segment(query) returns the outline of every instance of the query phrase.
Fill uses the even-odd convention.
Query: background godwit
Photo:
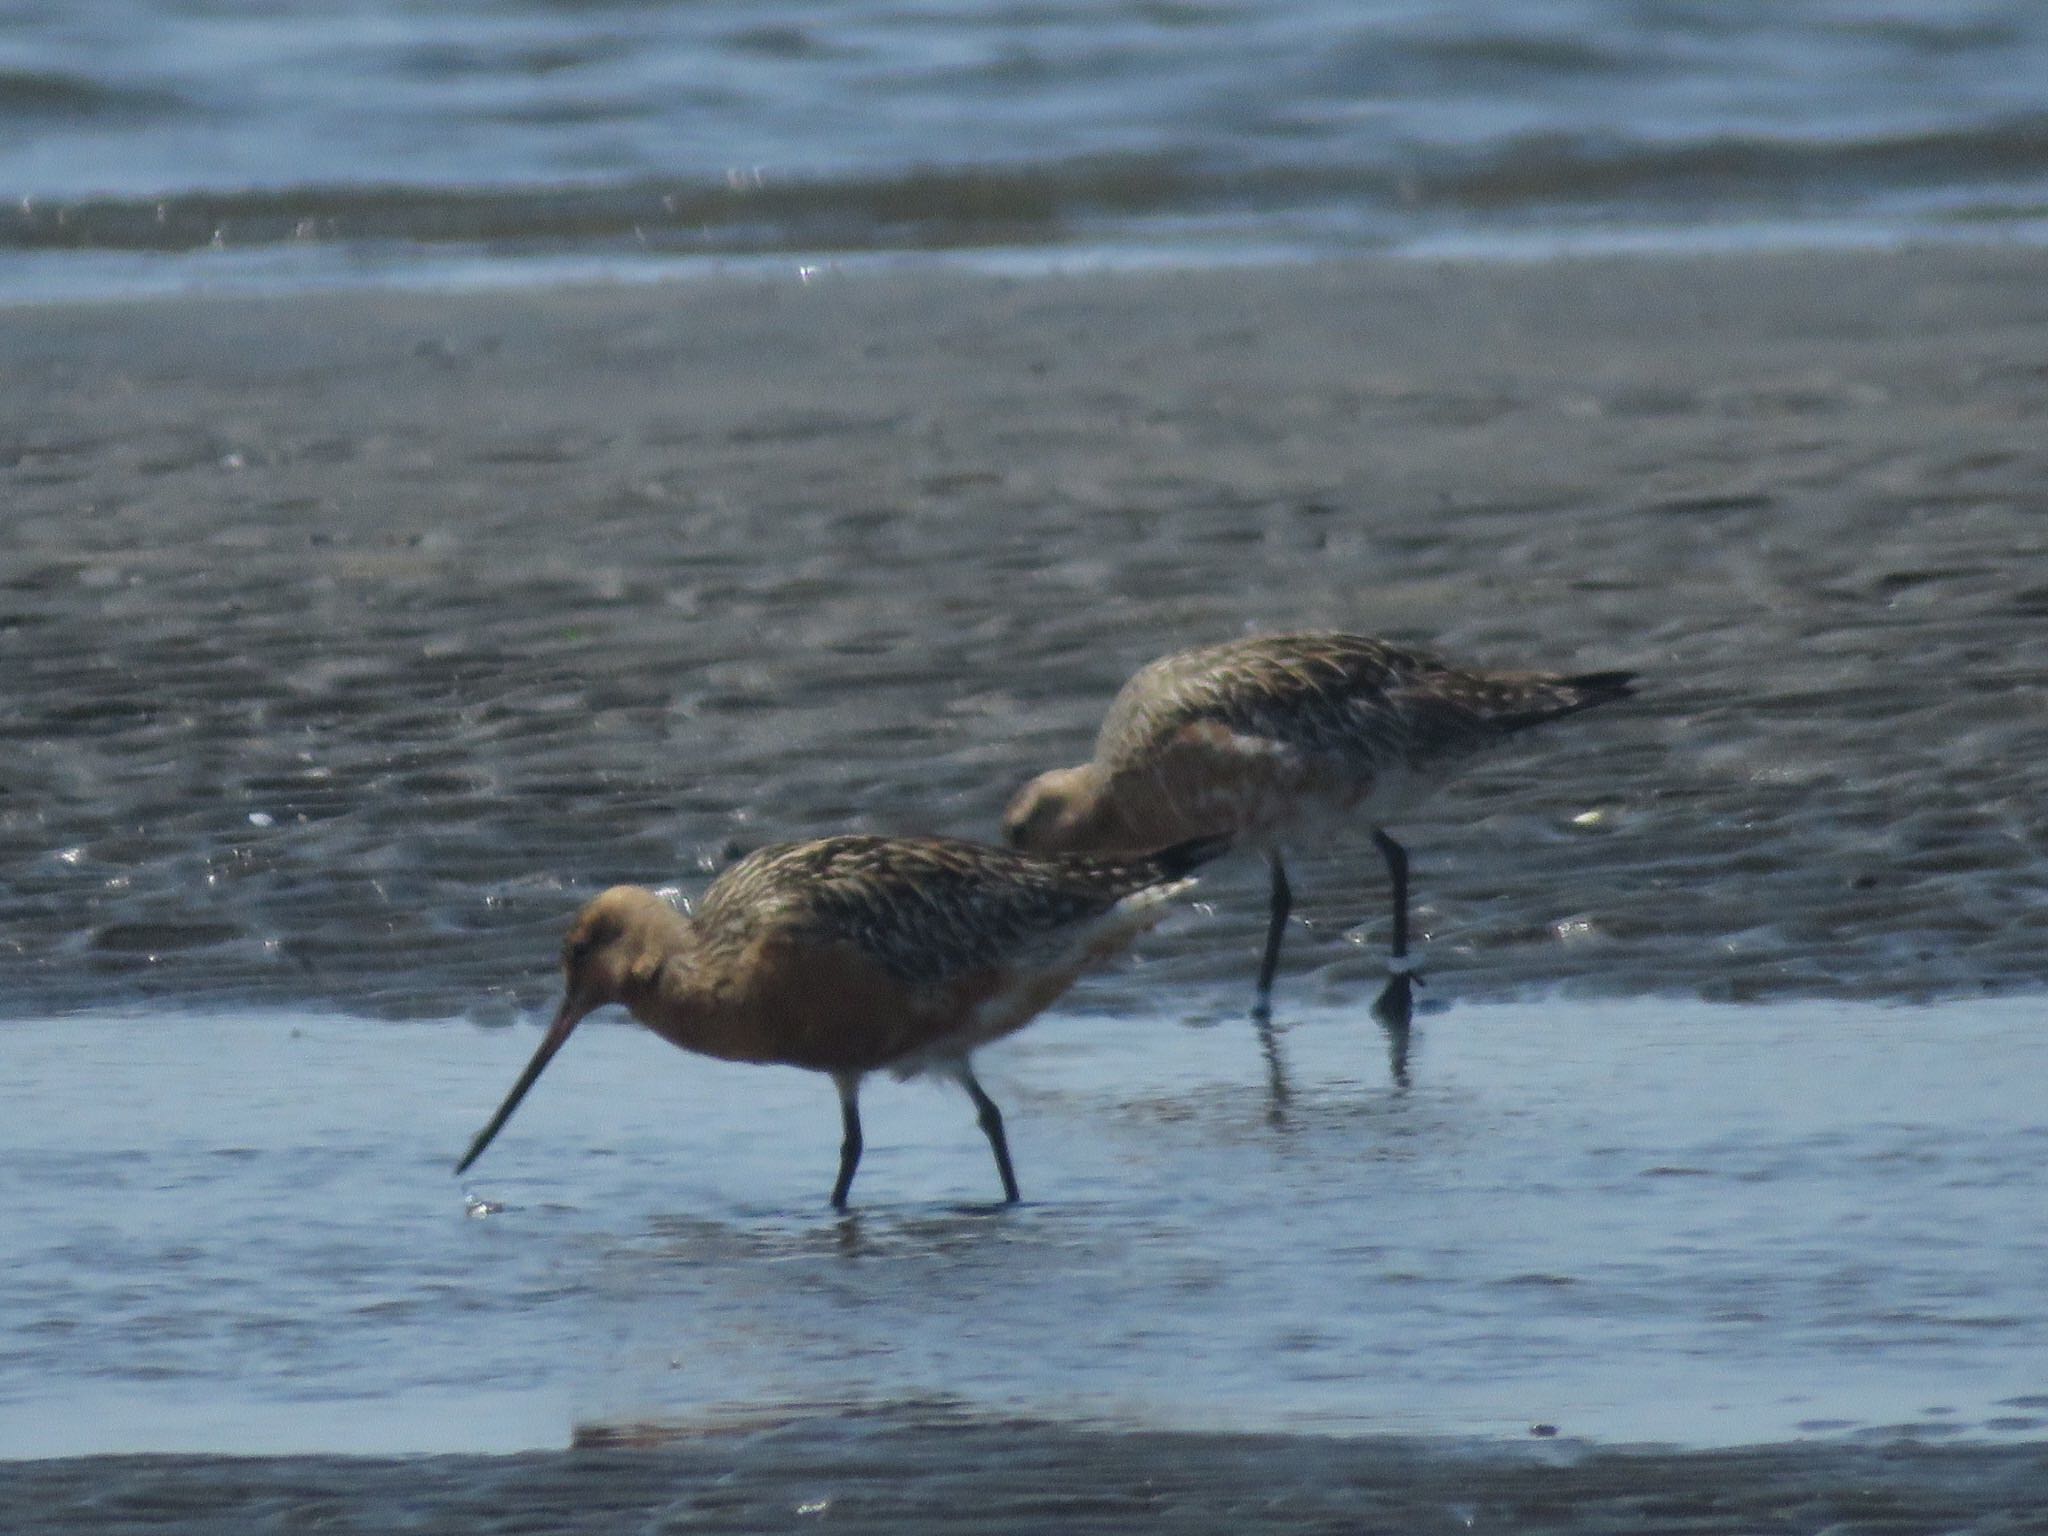
[[[971,1071],[971,1051],[1019,1029],[1059,997],[1082,972],[1114,955],[1164,914],[1166,899],[1188,886],[1188,872],[1229,845],[1224,838],[1197,839],[1142,856],[1035,855],[958,840],[841,836],[761,849],[723,873],[689,917],[647,889],[616,886],[588,902],[569,929],[562,956],[567,990],[553,1023],[515,1086],[456,1167],[462,1173],[480,1156],[582,1018],[607,1003],[623,1003],[642,1024],[683,1049],[730,1060],[794,1065],[828,1073],[839,1087],[844,1135],[831,1204],[843,1210],[863,1147],[857,1092],[865,1074],[884,1067],[903,1077],[934,1071],[957,1079],[975,1104],[1009,1203],[1019,1199],[1000,1112]]]
[[[1163,657],[1139,670],[1116,695],[1101,726],[1092,762],[1039,775],[1016,796],[1004,818],[1010,843],[1034,851],[1125,851],[1164,846],[1195,836],[1222,835],[1265,849],[1271,868],[1270,915],[1254,1013],[1265,1027],[1291,895],[1283,860],[1285,847],[1326,836],[1341,822],[1365,820],[1391,877],[1393,919],[1389,979],[1374,1008],[1392,1036],[1396,1077],[1402,1076],[1416,971],[1409,956],[1408,855],[1384,827],[1441,785],[1464,758],[1524,728],[1629,696],[1634,673],[1616,671],[1575,675],[1485,670],[1453,664],[1427,651],[1337,632],[1252,637]]]

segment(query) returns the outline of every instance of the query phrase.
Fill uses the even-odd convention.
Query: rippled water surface
[[[1731,7],[1664,0],[1521,0],[1486,6],[1407,3],[1258,5],[1171,0],[1036,4],[481,4],[372,0],[337,8],[12,0],[0,66],[0,290],[31,295],[200,282],[329,281],[430,271],[470,277],[571,258],[599,271],[760,252],[1076,247],[1162,254],[1600,238],[1656,229],[1683,245],[1735,227],[1811,241],[1908,228],[2037,228],[2048,208],[2048,12],[2030,0],[1801,0]]]
[[[1248,1026],[1190,1027],[1171,1010],[1100,1013],[1081,1002],[986,1057],[984,1079],[1007,1109],[1026,1205],[991,1208],[996,1179],[964,1098],[943,1086],[873,1084],[854,1215],[825,1209],[838,1129],[829,1084],[812,1075],[688,1059],[633,1027],[587,1026],[466,1182],[449,1164],[526,1056],[533,1032],[282,1015],[20,1021],[0,1035],[0,1153],[13,1173],[8,1264],[0,1273],[0,1450],[9,1456],[120,1449],[487,1449],[564,1443],[575,1424],[732,1422],[802,1407],[919,1401],[1146,1427],[1526,1436],[1532,1423],[1595,1439],[1713,1444],[1910,1425],[1919,1435],[2033,1436],[2048,1428],[2048,1262],[2034,1174],[2048,1154],[2037,1089],[2048,1062],[2037,1003],[1736,1008],[1652,1003],[1459,1007],[1425,1021],[1408,1090],[1389,1084],[1376,1030],[1345,1011],[1299,1012],[1282,1041],[1293,1097],[1275,1106]]]

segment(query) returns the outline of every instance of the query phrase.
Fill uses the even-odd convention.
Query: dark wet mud
[[[1571,1446],[1479,1451],[1422,1441],[1106,1433],[1027,1422],[965,1423],[912,1410],[871,1420],[816,1418],[734,1434],[636,1447],[629,1433],[565,1452],[492,1458],[296,1458],[219,1462],[147,1457],[0,1466],[0,1519],[25,1536],[68,1531],[253,1533],[286,1530],[469,1532],[759,1531],[1192,1533],[1335,1531],[1586,1533],[1590,1536],[1770,1536],[1826,1530],[1843,1533],[2036,1532],[2048,1528],[2048,1455],[2038,1447],[1786,1446],[1684,1455]]]
[[[313,1002],[384,1015],[508,1017],[546,1002],[558,929],[583,893],[621,878],[693,888],[741,848],[848,827],[993,835],[1004,798],[1038,768],[1084,755],[1102,704],[1127,671],[1157,653],[1258,627],[1344,626],[1430,642],[1483,663],[1640,669],[1641,698],[1561,724],[1475,769],[1404,831],[1435,997],[1496,998],[1559,985],[1605,993],[1914,998],[2038,987],[2048,970],[2048,435],[2048,257],[1988,250],[1440,267],[1398,264],[1009,280],[952,275],[739,279],[647,289],[186,301],[0,312],[0,482],[7,532],[0,558],[0,977],[11,1009]],[[1379,861],[1365,839],[1301,862],[1282,1000],[1355,997],[1377,974],[1387,920]],[[1143,987],[1251,976],[1261,932],[1263,871],[1244,860],[1208,883],[1215,916],[1160,938]]]

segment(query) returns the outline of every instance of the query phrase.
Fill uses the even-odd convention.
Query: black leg
[[[1393,919],[1392,955],[1396,958],[1405,958],[1408,952],[1409,919],[1408,859],[1405,849],[1382,830],[1375,827],[1372,836],[1387,865],[1392,885]]]
[[[863,1139],[857,1103],[858,1077],[839,1080],[844,1132],[841,1149],[838,1175],[831,1197],[831,1204],[835,1209],[846,1210],[850,1188],[863,1150]]]
[[[1285,1125],[1286,1109],[1290,1096],[1278,1035],[1267,1010],[1263,1006],[1254,1009],[1253,1016],[1262,1055],[1267,1069],[1269,1093],[1268,1122],[1276,1127]]]
[[[1374,1006],[1374,1014],[1388,1031],[1395,1079],[1405,1084],[1408,1033],[1413,1014],[1413,987],[1419,979],[1409,959],[1409,868],[1406,850],[1383,831],[1375,828],[1372,836],[1386,863],[1392,887],[1393,931],[1388,983]]]
[[[1008,1151],[1002,1116],[998,1107],[981,1087],[968,1066],[963,1062],[960,1069],[960,1080],[976,1107],[979,1124],[991,1146],[1003,1186],[1007,1203],[1018,1203],[1021,1199]]]
[[[1259,1017],[1270,1017],[1270,997],[1277,970],[1286,922],[1291,909],[1291,892],[1280,854],[1277,850],[1270,854],[1271,884],[1269,925],[1258,982],[1254,1014]]]

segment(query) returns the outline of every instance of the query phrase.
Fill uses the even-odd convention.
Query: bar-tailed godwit
[[[527,1068],[456,1167],[462,1173],[483,1152],[582,1018],[607,1003],[623,1003],[640,1023],[685,1050],[730,1060],[803,1066],[832,1076],[842,1103],[843,1140],[831,1204],[843,1210],[863,1148],[857,1096],[864,1075],[883,1068],[903,1077],[931,1071],[955,1078],[970,1096],[993,1152],[1007,1202],[1019,1199],[1000,1112],[971,1071],[971,1052],[1022,1027],[1059,997],[1082,972],[1114,955],[1165,914],[1167,899],[1190,884],[1189,871],[1229,846],[1224,838],[1195,839],[1143,855],[1032,854],[951,839],[841,836],[761,849],[730,868],[707,891],[694,915],[685,915],[649,889],[616,886],[588,902],[569,929],[563,952],[565,998]]]
[[[1427,651],[1337,632],[1251,637],[1161,658],[1135,673],[1111,702],[1089,764],[1042,773],[1018,794],[1004,817],[1011,844],[1032,851],[1128,852],[1218,834],[1265,851],[1271,870],[1270,917],[1257,991],[1257,1014],[1266,1019],[1291,897],[1282,854],[1289,847],[1320,846],[1342,822],[1366,822],[1392,878],[1393,923],[1389,980],[1374,1009],[1391,1030],[1405,1031],[1412,1014],[1407,855],[1384,828],[1440,785],[1464,758],[1525,728],[1631,695],[1634,673],[1614,671],[1575,675],[1487,670],[1453,664]]]

